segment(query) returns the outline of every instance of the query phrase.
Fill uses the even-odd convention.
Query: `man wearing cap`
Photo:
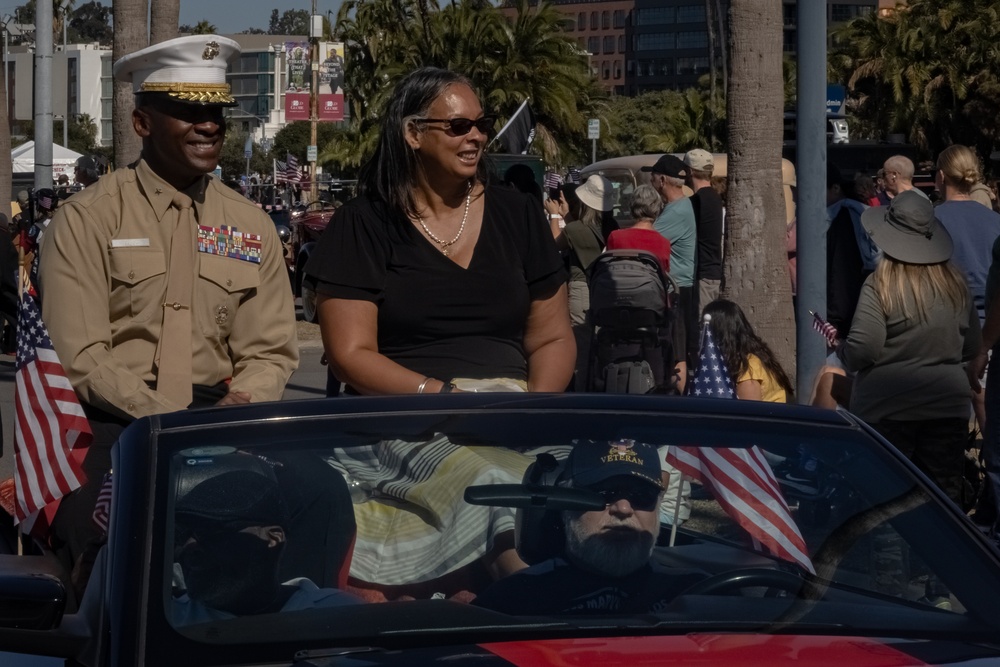
[[[690,198],[696,222],[697,251],[696,256],[696,277],[698,289],[698,313],[708,304],[719,297],[721,282],[723,275],[723,204],[721,198],[711,184],[714,167],[714,159],[711,153],[702,149],[693,149],[685,154],[683,160],[689,169],[688,184],[694,193]]]
[[[95,432],[83,469],[91,482],[64,499],[52,529],[74,560],[96,533],[90,519],[100,480],[110,466],[110,445],[125,426],[138,417],[195,407],[278,400],[298,359],[293,305],[280,243],[273,224],[261,210],[209,175],[218,164],[226,129],[222,108],[236,105],[224,78],[227,63],[240,55],[237,42],[214,35],[195,35],[162,42],[121,58],[113,67],[115,79],[131,83],[136,96],[132,127],[143,140],[138,161],[112,173],[65,202],[47,231],[40,274],[44,316],[55,348]]]
[[[699,318],[697,297],[693,290],[697,235],[694,211],[691,201],[682,191],[691,169],[679,158],[669,153],[659,158],[655,164],[640,169],[651,173],[650,183],[660,194],[666,204],[660,215],[654,223],[654,228],[671,243],[670,275],[679,288],[678,299],[679,316],[675,321],[674,351],[679,375],[678,390],[683,392],[687,377],[688,360],[696,358],[698,345],[698,324]]]
[[[100,177],[100,173],[98,164],[94,157],[90,155],[84,155],[77,159],[75,166],[75,176],[74,181],[83,188],[87,188],[97,182]]]
[[[571,452],[558,485],[592,490],[603,497],[607,504],[603,511],[568,511],[561,513],[565,542],[562,554],[529,567],[496,582],[473,601],[476,605],[506,613],[524,615],[569,614],[653,613],[663,610],[675,596],[707,576],[704,572],[686,569],[667,569],[649,561],[660,529],[658,509],[664,493],[656,447],[632,440],[622,440],[608,443],[580,442]]]
[[[278,482],[267,464],[252,456],[244,456],[250,460],[246,469],[228,471],[205,479],[177,500],[174,529],[174,559],[180,568],[180,576],[174,579],[176,593],[172,599],[171,620],[177,626],[241,616],[361,603],[359,598],[334,588],[320,588],[310,579],[299,576],[283,582],[280,575],[282,559],[288,540],[289,512],[281,496]],[[308,535],[300,534],[297,539],[308,539]]]

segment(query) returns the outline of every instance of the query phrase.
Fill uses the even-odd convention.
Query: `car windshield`
[[[165,487],[166,534],[153,539],[153,571],[163,575],[150,592],[151,615],[196,645],[291,642],[295,647],[405,644],[433,634],[437,641],[571,635],[598,626],[636,634],[710,630],[893,636],[995,637],[1000,625],[1000,580],[990,551],[938,494],[920,482],[898,455],[846,417],[792,418],[638,410],[529,410],[495,407],[488,410],[399,411],[289,418],[163,432],[158,439],[158,483]],[[654,514],[659,533],[637,569],[605,574],[607,559],[583,557],[590,542],[572,537],[585,517],[602,517],[626,505]],[[627,461],[637,453],[653,451],[662,477],[639,484],[567,484],[567,455],[584,446],[602,461]],[[531,570],[510,566],[513,547]]]

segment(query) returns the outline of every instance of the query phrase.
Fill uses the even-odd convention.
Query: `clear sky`
[[[219,33],[240,33],[251,27],[267,30],[272,10],[276,8],[282,13],[287,10],[312,10],[312,0],[180,0],[180,25],[194,25],[202,20],[206,20],[216,26]],[[318,14],[324,15],[331,10],[334,20],[342,0],[316,0],[316,9]],[[110,4],[110,0],[105,0],[104,4]]]
[[[194,25],[204,19],[216,26],[219,33],[240,33],[252,27],[267,31],[272,10],[276,8],[282,13],[290,9],[303,9],[311,12],[313,0],[180,0],[180,25]],[[324,15],[330,10],[334,18],[341,5],[341,0],[316,0],[316,13]],[[15,8],[25,3],[14,0],[0,0],[0,14],[13,14]],[[88,0],[76,0],[75,7],[83,4]],[[110,6],[112,0],[99,0],[104,4]]]

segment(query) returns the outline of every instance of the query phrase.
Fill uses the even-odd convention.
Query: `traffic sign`
[[[588,139],[595,140],[600,138],[600,119],[588,119]]]
[[[307,162],[313,162],[317,161],[317,155],[318,153],[316,145],[308,145],[307,148]]]

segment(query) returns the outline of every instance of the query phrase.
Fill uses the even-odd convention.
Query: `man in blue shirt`
[[[677,361],[677,371],[679,375],[678,390],[683,393],[687,378],[688,363],[696,358],[698,350],[698,327],[699,317],[697,299],[694,293],[695,257],[697,245],[696,222],[693,206],[683,190],[685,180],[690,174],[690,169],[679,157],[665,153],[650,167],[642,167],[643,171],[651,172],[651,183],[667,204],[652,226],[671,243],[670,276],[678,286],[678,316],[674,322],[674,355]]]

